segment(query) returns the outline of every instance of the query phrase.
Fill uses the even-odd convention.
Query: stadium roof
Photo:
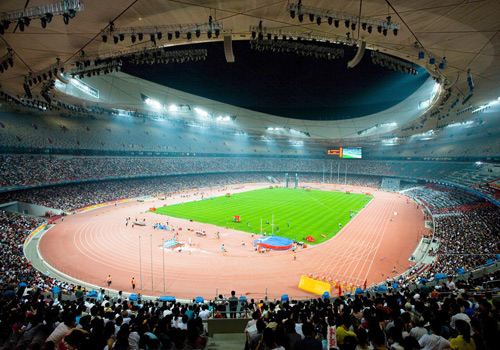
[[[462,122],[471,117],[470,111],[498,100],[500,93],[500,61],[498,54],[500,43],[500,3],[496,1],[464,1],[460,0],[428,1],[271,1],[166,1],[110,0],[104,2],[91,0],[59,2],[29,0],[25,2],[7,0],[0,3],[1,18],[12,22],[8,27],[2,22],[3,33],[0,43],[0,54],[8,59],[8,49],[12,49],[13,66],[0,74],[0,82],[3,91],[23,97],[26,93],[23,83],[30,73],[35,77],[54,67],[63,65],[66,71],[76,68],[76,62],[92,61],[154,46],[150,36],[143,33],[143,40],[139,40],[139,32],[162,32],[162,38],[155,37],[156,46],[179,50],[205,47],[219,66],[218,70],[205,63],[213,64],[211,57],[203,62],[178,63],[176,79],[161,79],[148,69],[135,70],[134,74],[154,81],[160,85],[121,72],[82,79],[100,92],[99,100],[75,92],[76,97],[104,105],[121,106],[132,109],[149,109],[144,104],[144,94],[164,104],[188,104],[193,107],[198,106],[209,114],[236,117],[233,123],[237,128],[266,132],[266,127],[284,127],[288,130],[303,131],[313,138],[328,139],[346,139],[391,133],[398,135],[417,133],[436,127],[438,115],[448,116],[447,122]],[[278,100],[271,103],[238,99],[238,94],[227,97],[219,87],[226,84],[213,84],[223,97],[218,98],[214,91],[204,95],[202,87],[218,76],[226,78],[229,88],[239,76],[227,77],[227,71],[238,65],[265,60],[275,65],[282,60],[284,66],[289,66],[301,56],[294,52],[277,54],[264,48],[248,50],[253,32],[263,32],[263,42],[279,33],[278,40],[303,38],[301,51],[315,50],[311,46],[344,48],[344,60],[328,60],[305,56],[306,67],[317,60],[311,69],[312,77],[290,93],[295,99],[302,96],[303,102],[295,105]],[[311,95],[325,80],[330,61],[334,67],[342,62],[346,71],[359,72],[365,68],[366,79],[360,78],[360,74],[344,75],[342,79],[353,79],[345,85],[360,85],[362,93],[366,82],[374,78],[375,83],[364,90],[373,91],[379,72],[386,72],[382,93],[385,98],[376,103],[360,94],[348,101],[341,99],[346,110],[337,109],[337,114],[322,110],[324,100],[316,101]],[[381,68],[375,69],[371,63],[371,51],[376,51],[420,65],[420,75],[414,76]],[[262,90],[267,92],[274,83],[279,90],[288,85],[297,86],[298,81],[285,76],[269,78]],[[191,76],[191,84],[182,85],[182,76],[186,76],[189,66],[200,75],[208,68],[207,78],[197,86]],[[224,37],[232,37],[235,63],[225,63],[222,48]],[[425,105],[434,88],[434,80],[439,81],[444,88],[427,111]],[[353,59],[364,41],[367,49],[360,63],[348,70],[346,62]],[[43,82],[36,82],[30,88],[34,97],[42,96]],[[419,81],[420,85],[406,89],[402,83],[406,79]],[[73,98],[57,91],[57,100],[75,102]],[[48,22],[44,13],[53,13],[53,19],[42,28],[42,21]],[[372,34],[362,28],[363,23],[372,24]],[[369,132],[371,127],[383,124],[389,126]],[[309,102],[314,113],[303,113]],[[378,32],[378,26],[389,31],[386,35]],[[185,118],[204,118],[193,113]],[[195,28],[199,28],[202,34],[197,38]],[[468,107],[470,113],[457,113]],[[402,76],[391,82],[390,76]],[[430,78],[422,82],[428,72]],[[394,97],[387,97],[392,89]],[[131,72],[124,63],[124,70]],[[108,41],[103,42],[103,33]],[[113,36],[118,37],[116,45]]]

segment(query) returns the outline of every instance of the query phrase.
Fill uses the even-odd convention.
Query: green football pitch
[[[267,188],[257,190],[223,196],[157,208],[155,212],[159,214],[201,222],[257,234],[261,233],[261,219],[262,221],[262,233],[271,234],[301,241],[307,236],[312,236],[316,239],[315,243],[321,243],[331,238],[340,230],[339,223],[343,226],[351,220],[350,215],[352,209],[354,217],[372,198],[363,194],[347,194],[343,192],[298,189],[276,188]],[[241,222],[234,222],[232,217],[237,215],[241,217]]]

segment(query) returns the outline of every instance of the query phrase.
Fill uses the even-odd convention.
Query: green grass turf
[[[355,215],[372,199],[362,194],[347,194],[343,192],[298,189],[276,188],[267,188],[236,194],[231,194],[230,198],[224,196],[201,200],[157,208],[156,213],[234,229],[259,234],[262,220],[262,232],[271,233],[272,216],[274,213],[274,235],[286,237],[300,241],[309,235],[316,238],[316,243],[321,243],[331,238],[340,230],[339,223],[345,226],[350,220],[350,211],[353,210]],[[233,222],[233,216],[241,215],[241,223]],[[289,220],[290,226],[286,225]],[[326,238],[320,235],[325,234]]]

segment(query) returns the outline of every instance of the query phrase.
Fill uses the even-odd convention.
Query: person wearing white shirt
[[[440,323],[436,321],[431,321],[431,328],[432,334],[428,334],[424,335],[420,338],[419,343],[423,350],[443,350],[449,348],[449,341],[442,337],[438,335],[441,327]]]
[[[208,307],[207,305],[203,305],[202,307],[202,311],[199,312],[199,316],[202,320],[206,320],[206,319],[210,318],[211,313],[208,309]]]
[[[419,321],[418,325],[412,328],[409,333],[410,335],[410,336],[414,337],[417,341],[421,339],[420,338],[428,333],[427,329],[426,329],[423,327],[424,323],[424,321]]]

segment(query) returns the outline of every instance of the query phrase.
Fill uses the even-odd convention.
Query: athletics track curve
[[[267,294],[269,299],[278,299],[283,294],[287,294],[292,298],[318,297],[298,288],[298,283],[302,274],[312,274],[342,283],[362,287],[366,280],[369,287],[406,270],[411,266],[409,258],[415,249],[422,234],[427,234],[422,211],[405,196],[371,189],[374,199],[332,239],[317,246],[297,249],[297,258],[294,262],[291,250],[283,252],[278,251],[262,254],[254,252],[251,234],[206,224],[194,223],[181,219],[169,218],[169,224],[183,228],[179,233],[178,240],[187,243],[190,237],[192,244],[191,253],[185,246],[181,252],[161,248],[161,242],[173,237],[173,233],[162,230],[154,230],[151,224],[167,219],[146,211],[151,207],[180,202],[179,194],[166,201],[148,200],[143,203],[131,202],[101,208],[66,217],[44,235],[39,244],[40,251],[45,261],[61,272],[91,284],[106,287],[106,277],[110,274],[112,278],[112,289],[151,295],[171,295],[177,298],[191,299],[197,296],[212,298],[218,293],[226,294],[235,289],[238,295],[246,295],[250,298],[261,299]],[[127,216],[140,221],[146,220],[147,227],[124,225]],[[233,194],[267,186],[247,185],[237,190],[230,187],[227,191]],[[207,231],[207,237],[200,237],[188,232],[187,228]],[[367,189],[341,186],[346,189],[361,193]],[[131,280],[134,276],[137,282],[136,290],[132,291]],[[214,189],[212,195],[223,195],[226,191]],[[221,252],[222,242],[227,250],[226,254]],[[221,232],[219,241],[215,236],[216,231]],[[191,195],[196,191],[185,191]],[[183,200],[194,200],[194,196]],[[336,290],[332,288],[332,294],[336,295]]]

